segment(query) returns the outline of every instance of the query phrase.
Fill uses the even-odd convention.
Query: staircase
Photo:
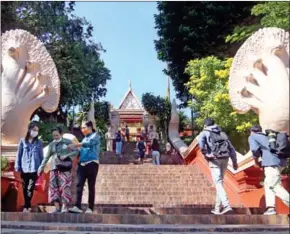
[[[166,165],[162,166],[146,165],[101,165],[96,185],[96,203],[103,204],[128,204],[141,205],[164,206],[171,206],[205,204],[209,205],[214,203],[214,198],[215,190],[211,184],[201,172],[194,166],[177,166]],[[87,202],[86,195],[84,197],[83,203]]]
[[[100,155],[100,164],[127,164],[125,165],[132,164],[139,164],[138,157],[138,152],[136,148],[136,142],[125,142],[125,144],[123,150],[122,158],[120,159],[116,156],[115,152],[105,152]],[[144,163],[152,163],[152,159],[150,158],[145,158]]]
[[[126,143],[121,165],[113,152],[107,152],[100,157],[100,166],[96,186],[96,202],[94,214],[49,214],[53,206],[46,204],[42,204],[33,208],[37,213],[23,214],[25,213],[2,212],[2,228],[8,228],[32,230],[68,230],[80,232],[85,231],[100,231],[111,232],[115,231],[126,232],[159,232],[164,231],[177,232],[250,232],[254,231],[259,232],[275,231],[280,233],[288,231],[289,225],[289,218],[285,215],[262,216],[263,209],[257,208],[245,208],[240,205],[235,205],[233,214],[217,216],[210,213],[215,201],[215,189],[204,173],[196,166],[167,165],[153,166],[149,157],[143,165],[137,165],[137,152],[134,152],[136,142]],[[87,185],[83,195],[83,209],[87,207],[88,196]]]

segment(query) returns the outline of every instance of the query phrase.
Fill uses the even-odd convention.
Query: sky
[[[154,14],[157,14],[157,2],[76,2],[75,9],[75,14],[80,17],[84,17],[94,26],[93,35],[95,42],[100,42],[106,51],[105,53],[101,53],[101,57],[104,61],[106,66],[111,72],[111,79],[107,84],[107,93],[105,100],[109,101],[116,109],[129,89],[129,79],[131,82],[133,91],[140,101],[143,93],[150,92],[155,95],[166,96],[167,86],[167,77],[162,70],[166,68],[166,64],[157,59],[157,53],[154,46],[154,40],[158,39],[154,21]],[[174,88],[171,83],[171,99],[175,98]]]

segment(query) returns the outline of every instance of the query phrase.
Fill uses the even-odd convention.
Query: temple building
[[[120,128],[125,128],[126,124],[129,127],[130,131],[130,135],[133,139],[140,133],[141,129],[143,126],[143,116],[145,113],[145,111],[137,97],[134,93],[131,86],[131,81],[129,84],[129,88],[125,95],[124,96],[117,109],[111,109],[111,112],[115,111],[118,112],[120,118],[119,127]]]

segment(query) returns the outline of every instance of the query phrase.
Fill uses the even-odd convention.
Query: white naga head
[[[20,138],[24,136],[31,116],[36,109],[40,107],[47,112],[52,112],[56,110],[58,106],[60,95],[60,82],[55,64],[45,47],[37,38],[28,32],[23,30],[10,30],[1,35],[2,47],[2,62],[1,66],[2,80],[2,100],[1,131],[2,139],[4,144],[17,144]]]
[[[276,131],[284,131],[289,133],[289,33],[282,29],[276,28],[265,28],[259,30],[249,38],[245,42],[238,51],[234,58],[230,73],[229,84],[229,89],[231,104],[237,112],[242,114],[247,112],[251,109],[258,114],[260,124],[264,130],[269,129]]]

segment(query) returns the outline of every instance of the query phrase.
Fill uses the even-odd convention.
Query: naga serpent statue
[[[259,117],[259,122],[264,131],[270,129],[279,132],[287,132],[289,135],[289,33],[282,29],[276,28],[264,28],[259,30],[246,40],[237,52],[234,58],[230,72],[229,83],[229,92],[231,104],[236,111],[240,114],[246,113],[252,109]],[[193,148],[187,147],[184,142],[180,139],[178,132],[178,126],[179,120],[175,101],[173,101],[171,114],[172,114],[169,126],[169,139],[177,150],[184,156]]]
[[[18,144],[20,138],[25,135],[31,116],[36,109],[40,107],[47,112],[54,112],[58,106],[60,95],[60,82],[55,64],[45,47],[35,36],[26,31],[20,29],[7,31],[2,36],[2,62],[1,66],[2,80],[2,97],[1,132],[3,145],[13,145]]]
[[[289,33],[282,29],[276,28],[264,28],[259,30],[248,39],[239,49],[234,58],[230,73],[229,84],[229,90],[231,103],[233,107],[238,113],[242,114],[252,110],[258,115],[260,124],[264,130],[271,129],[275,131],[280,131],[289,133]]]

